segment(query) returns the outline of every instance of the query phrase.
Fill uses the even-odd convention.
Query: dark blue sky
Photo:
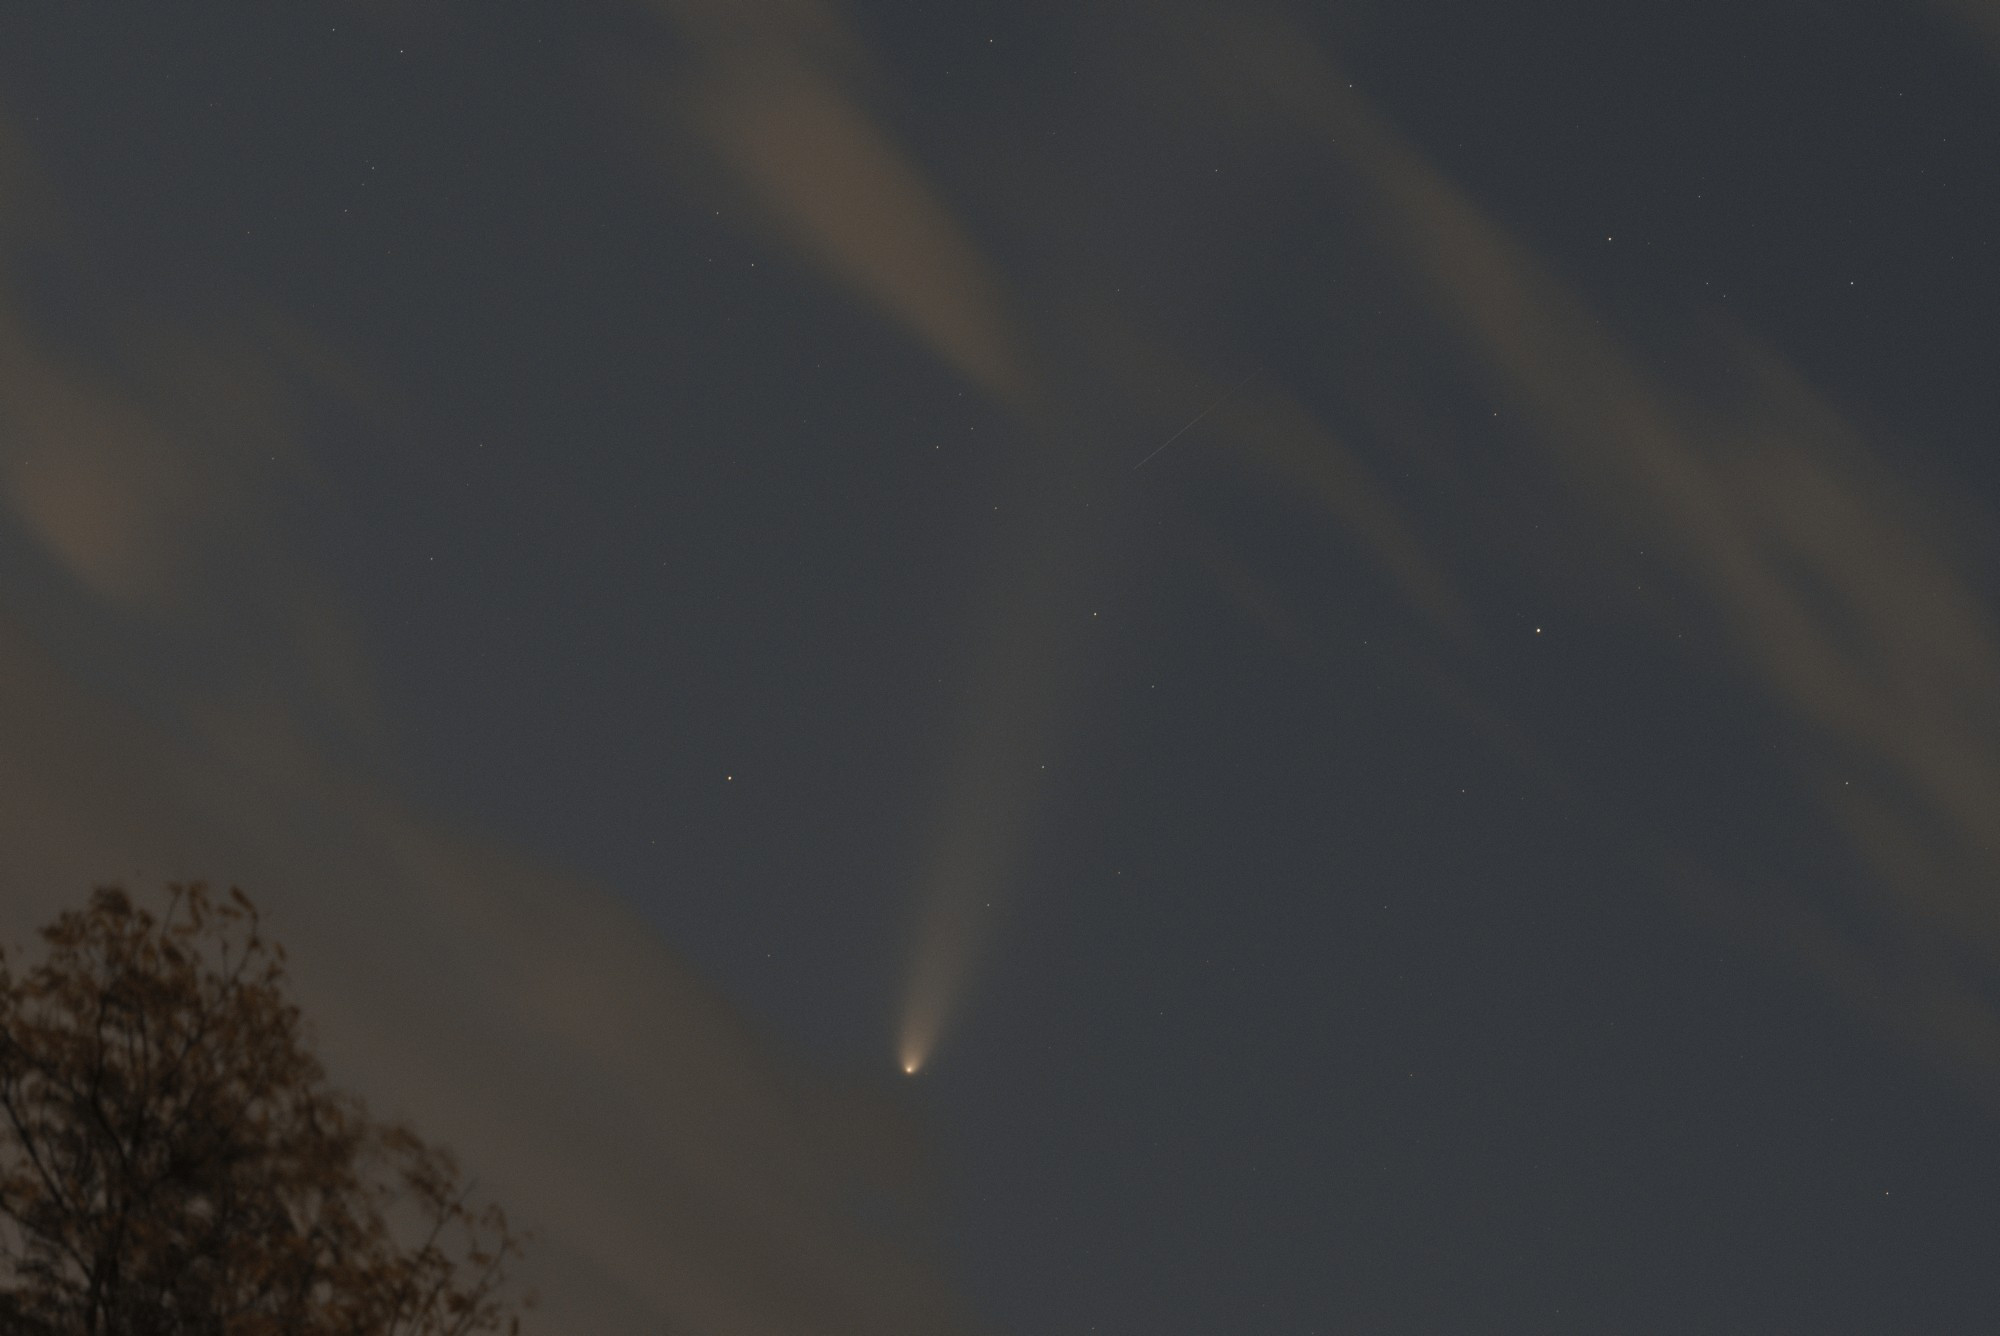
[[[803,1066],[900,1103],[930,1149],[935,1216],[904,1234],[997,1333],[1986,1331],[2000,1312],[1996,880],[2000,865],[2000,642],[1992,623],[2000,58],[1942,11],[1914,5],[1128,4],[436,4],[24,7],[0,20],[0,114],[62,221],[50,240],[6,242],[23,327],[77,362],[216,402],[255,396],[130,329],[217,330],[287,366],[299,442],[259,521],[360,630],[381,736],[315,735],[442,820],[603,885]],[[144,702],[193,660],[104,670]],[[894,1076],[916,1030],[925,1067]]]

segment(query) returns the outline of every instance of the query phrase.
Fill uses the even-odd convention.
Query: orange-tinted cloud
[[[1991,0],[1930,0],[1930,7],[1960,25],[1985,44],[1992,55],[2000,56],[2000,5]]]
[[[926,174],[865,109],[845,75],[862,60],[858,48],[831,10],[807,0],[752,0],[727,6],[695,0],[663,0],[662,8],[694,50],[694,68],[686,79],[661,77],[656,95],[679,131],[697,136],[771,227],[831,277],[876,305],[982,389],[1010,408],[1025,408],[1034,390],[1033,379],[999,277]]]

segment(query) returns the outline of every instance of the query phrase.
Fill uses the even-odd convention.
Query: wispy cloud
[[[862,49],[833,10],[807,0],[768,0],[722,6],[699,0],[661,0],[661,8],[691,50],[690,66],[646,81],[641,102],[664,114],[669,132],[694,136],[715,157],[724,178],[751,203],[750,212],[815,264],[908,329],[968,379],[1009,407],[1024,408],[1035,387],[1000,278],[925,171],[866,108],[856,85],[866,64]]]
[[[1725,629],[1726,666],[1780,711],[1796,743],[1797,782],[1869,871],[1866,927],[1837,911],[1833,887],[1735,882],[1733,918],[1780,932],[1799,957],[2000,1094],[2000,1029],[1987,988],[2000,961],[2000,842],[2000,638],[1984,596],[1968,578],[1944,510],[1775,351],[1718,314],[1710,350],[1732,368],[1735,389],[1722,403],[1634,351],[1586,297],[1488,216],[1294,29],[1212,17],[1211,72],[1245,113],[1305,134],[1350,176],[1380,251],[1404,269],[1420,306],[1458,346],[1467,378],[1516,420],[1572,506],[1565,549],[1577,564],[1621,561],[1617,544],[1639,545],[1666,561]]]

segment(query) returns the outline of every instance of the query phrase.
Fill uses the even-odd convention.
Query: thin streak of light
[[[1249,380],[1252,373],[1248,373],[1221,396],[1190,421],[1166,439],[1163,443],[1132,467],[1135,472],[1164,450],[1182,435],[1196,425],[1237,392]]]

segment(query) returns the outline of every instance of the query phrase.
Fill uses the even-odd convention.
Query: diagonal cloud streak
[[[1888,929],[1888,948],[1835,913],[1826,891],[1753,885],[1708,894],[1710,907],[1778,942],[1863,1006],[2000,1098],[2000,1024],[1988,988],[2000,963],[2000,745],[2000,636],[1990,609],[1948,544],[1947,511],[1917,490],[1773,350],[1728,327],[1718,343],[1740,386],[1728,406],[1699,408],[1622,344],[1604,317],[1493,222],[1315,52],[1311,39],[1282,25],[1209,16],[1208,63],[1219,86],[1263,89],[1262,116],[1305,134],[1350,175],[1381,249],[1403,266],[1423,305],[1457,344],[1469,373],[1511,414],[1531,424],[1530,441],[1567,487],[1580,535],[1616,533],[1670,560],[1726,628],[1732,663],[1789,719],[1800,757],[1799,781],[1872,874],[1870,920]],[[1576,560],[1611,560],[1612,552],[1584,548]]]

